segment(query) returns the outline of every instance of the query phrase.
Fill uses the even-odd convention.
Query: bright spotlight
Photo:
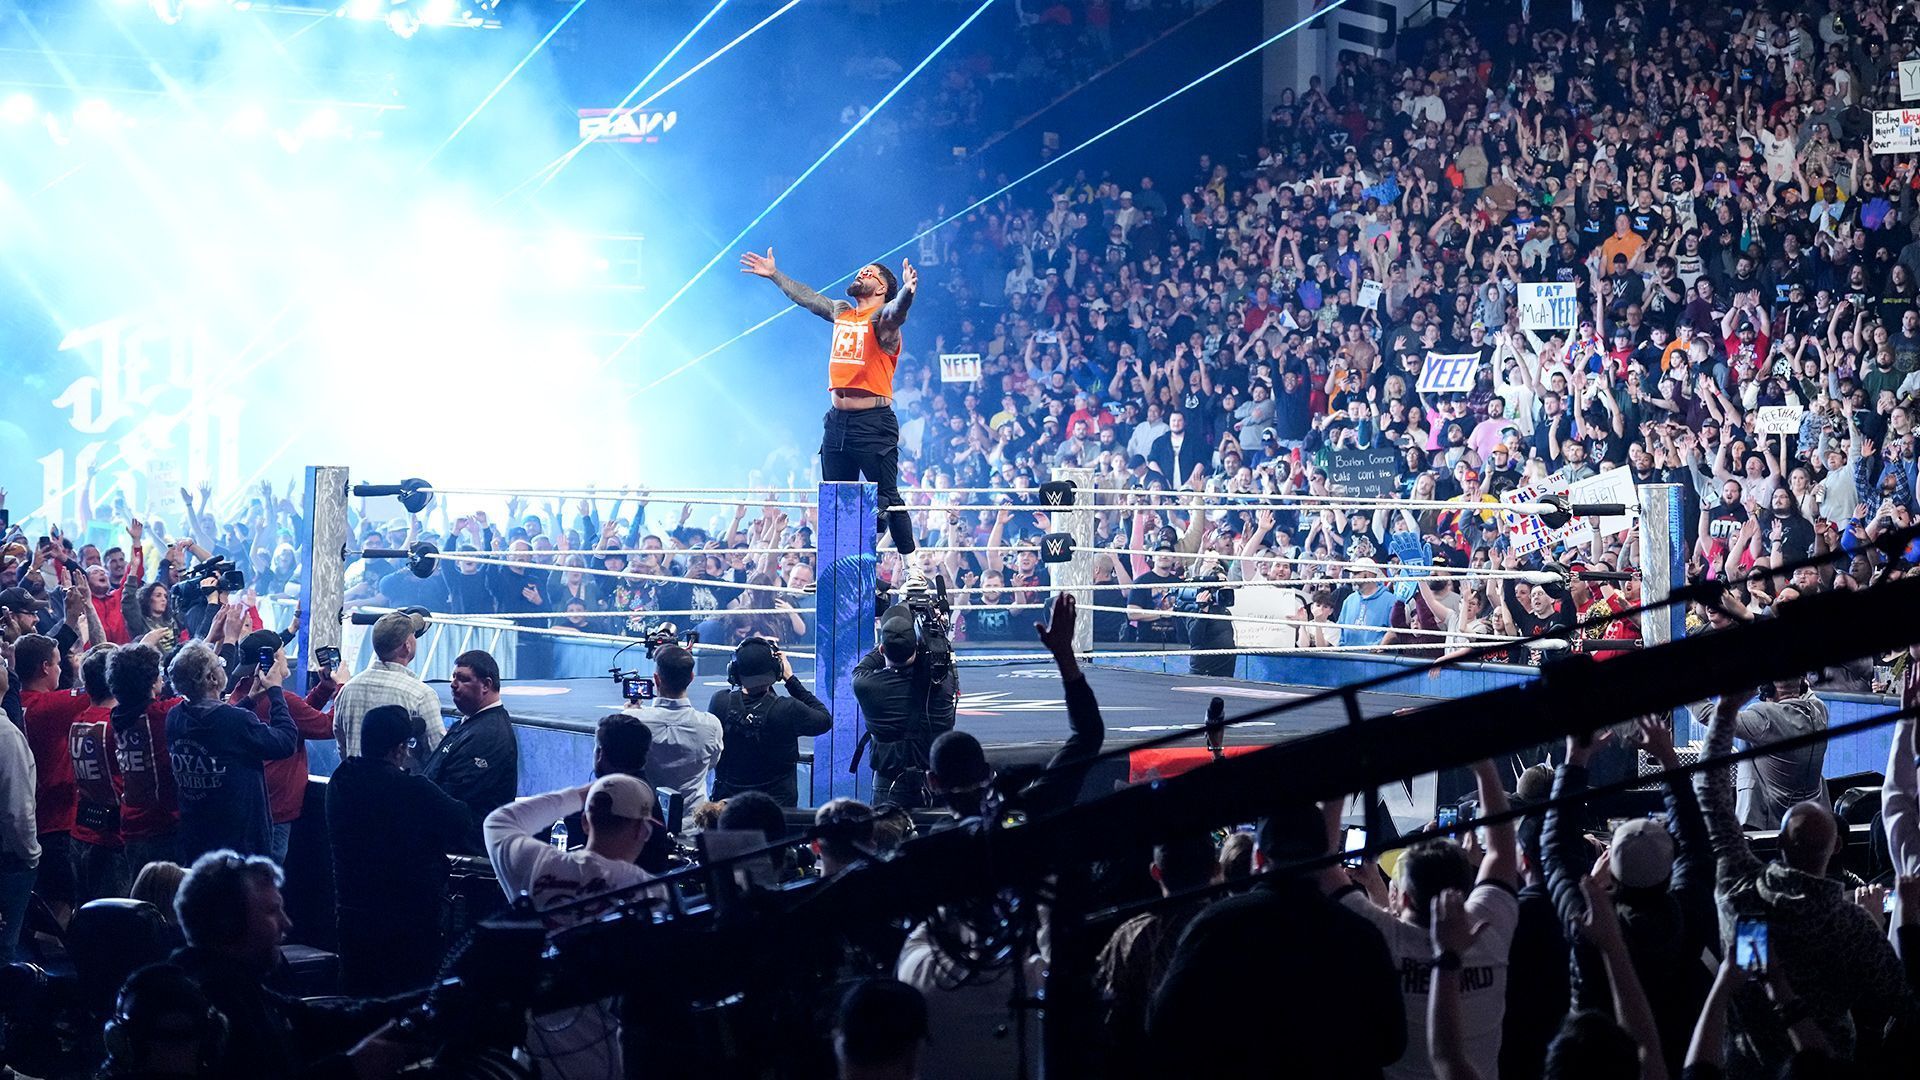
[[[372,21],[380,19],[385,15],[388,5],[387,0],[349,0],[343,11],[349,18]]]
[[[101,130],[113,127],[117,118],[113,107],[105,101],[97,99],[89,99],[79,104],[75,111],[74,118],[75,127],[82,129]]]
[[[33,98],[25,93],[13,93],[0,102],[0,120],[10,124],[24,124],[30,122],[37,114],[37,106]]]
[[[249,137],[257,136],[267,131],[268,117],[265,109],[258,105],[246,105],[237,110],[230,119],[226,128],[232,134]]]
[[[387,14],[386,21],[390,30],[403,39],[412,38],[420,27],[420,18],[413,11],[406,9],[394,9]]]
[[[340,115],[330,107],[321,107],[310,114],[300,126],[299,134],[304,138],[328,138],[339,134],[341,127]]]
[[[436,25],[448,25],[455,21],[459,13],[459,0],[425,0],[420,17],[423,22]]]

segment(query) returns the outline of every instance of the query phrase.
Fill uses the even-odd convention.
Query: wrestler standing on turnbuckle
[[[905,557],[916,549],[912,524],[898,487],[899,425],[892,407],[894,373],[901,349],[901,327],[907,316],[917,284],[917,270],[903,259],[903,285],[887,267],[876,262],[861,269],[847,290],[853,302],[832,299],[776,270],[772,248],[763,256],[749,251],[741,256],[742,271],[772,280],[792,302],[834,324],[828,366],[832,408],[826,413],[821,451],[821,476],[824,481],[855,481],[864,477],[877,485],[881,519],[876,531],[890,531],[896,549]],[[925,585],[919,570],[909,563],[908,588]]]

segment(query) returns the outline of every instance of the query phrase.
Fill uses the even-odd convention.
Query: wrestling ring
[[[1677,513],[1678,500],[1666,489],[1642,489],[1642,506],[1569,504],[1563,496],[1489,504],[1330,495],[1101,488],[1089,471],[1063,469],[1039,487],[902,489],[923,546],[903,558],[877,529],[876,488],[870,483],[824,483],[815,488],[686,489],[599,487],[522,489],[354,483],[342,467],[307,469],[308,518],[315,539],[300,595],[299,667],[320,647],[340,648],[349,672],[372,661],[365,628],[390,607],[365,599],[370,565],[428,585],[439,575],[544,574],[567,587],[752,597],[729,607],[711,602],[632,610],[477,612],[423,603],[430,624],[414,666],[432,684],[446,678],[459,651],[485,648],[502,665],[504,698],[526,743],[590,733],[598,718],[625,705],[617,675],[651,673],[639,646],[647,634],[699,632],[694,704],[704,706],[733,647],[726,630],[750,619],[794,627],[785,653],[835,715],[835,728],[804,746],[803,803],[872,793],[870,773],[849,768],[864,722],[851,691],[852,665],[874,645],[876,603],[897,600],[910,567],[940,582],[961,638],[959,727],[975,733],[998,762],[1042,761],[1067,735],[1054,666],[1033,635],[1055,593],[1079,599],[1075,644],[1107,719],[1109,747],[1163,739],[1198,722],[1212,698],[1247,707],[1313,697],[1358,677],[1406,674],[1404,686],[1360,691],[1291,712],[1281,720],[1228,726],[1226,754],[1534,676],[1533,662],[1551,653],[1640,647],[1679,635],[1680,619],[1657,619],[1613,641],[1535,641],[1515,663],[1461,664],[1443,683],[1416,677],[1434,657],[1497,649],[1521,636],[1474,624],[1398,626],[1384,643],[1378,622],[1349,622],[1303,609],[1317,590],[1514,588],[1582,582],[1613,595],[1632,577],[1646,597],[1664,596],[1679,578],[1678,529],[1637,529],[1641,543],[1616,572],[1431,564],[1400,536],[1371,553],[1328,558],[1247,541],[1256,521],[1365,512],[1386,523],[1423,512],[1481,515],[1514,535],[1604,518],[1633,522]],[[714,520],[695,526],[694,546],[619,541],[617,522],[575,548],[562,536],[509,539],[514,522],[490,522],[503,500],[589,500],[596,516],[600,502],[637,499],[656,507],[713,508]],[[1223,647],[1096,638],[1096,623],[1111,628],[1144,613],[1128,599],[1133,576],[1155,566],[1182,578],[1212,575],[1238,594],[1232,609],[1172,612],[1182,625],[1233,631]],[[1211,758],[1200,737],[1153,748],[1104,783],[1178,772]],[[576,747],[558,758],[523,746],[523,791],[579,774]],[[401,537],[406,521],[372,527],[386,498],[412,521],[437,514],[444,528]],[[1015,628],[993,642],[970,640],[969,621],[993,619]],[[1431,811],[1431,792],[1409,788],[1408,817]],[[1124,523],[1102,548],[1094,542],[1101,520]],[[753,578],[779,568],[800,585]],[[352,528],[352,500],[362,500],[361,529]]]

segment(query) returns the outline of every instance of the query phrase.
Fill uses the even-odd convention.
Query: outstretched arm
[[[875,318],[875,322],[885,327],[898,328],[906,319],[917,289],[917,270],[909,260],[903,260],[901,285],[894,299],[885,303]]]
[[[749,251],[741,256],[742,272],[769,279],[794,303],[828,321],[833,321],[840,311],[851,306],[842,301],[836,301],[778,271],[775,264],[773,249],[769,248],[765,257]]]

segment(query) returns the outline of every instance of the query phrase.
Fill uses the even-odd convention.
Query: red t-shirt
[[[75,776],[68,744],[73,722],[91,707],[91,701],[82,690],[57,690],[53,691],[22,691],[21,698],[25,719],[25,732],[35,760],[37,832],[41,835],[71,833],[74,822],[76,798]]]
[[[166,743],[165,723],[168,712],[185,699],[174,697],[152,703],[138,725],[115,730],[115,759],[123,783],[122,798],[121,835],[125,841],[141,841],[161,836],[171,831],[177,820],[177,794]]]
[[[74,772],[78,798],[72,836],[77,841],[100,847],[117,849],[123,846],[118,823],[122,783],[114,759],[114,743],[108,707],[93,705],[71,725],[69,741],[69,754]]]
[[[305,697],[286,694],[284,700],[301,737],[292,756],[264,763],[264,771],[268,789],[270,814],[274,824],[288,823],[298,818],[303,807],[309,775],[309,765],[306,740],[334,739],[332,713],[323,711],[339,688],[337,684],[324,681]],[[270,716],[271,700],[264,696],[248,701],[254,679],[250,675],[238,681],[229,700],[231,704],[252,710],[264,725]]]

